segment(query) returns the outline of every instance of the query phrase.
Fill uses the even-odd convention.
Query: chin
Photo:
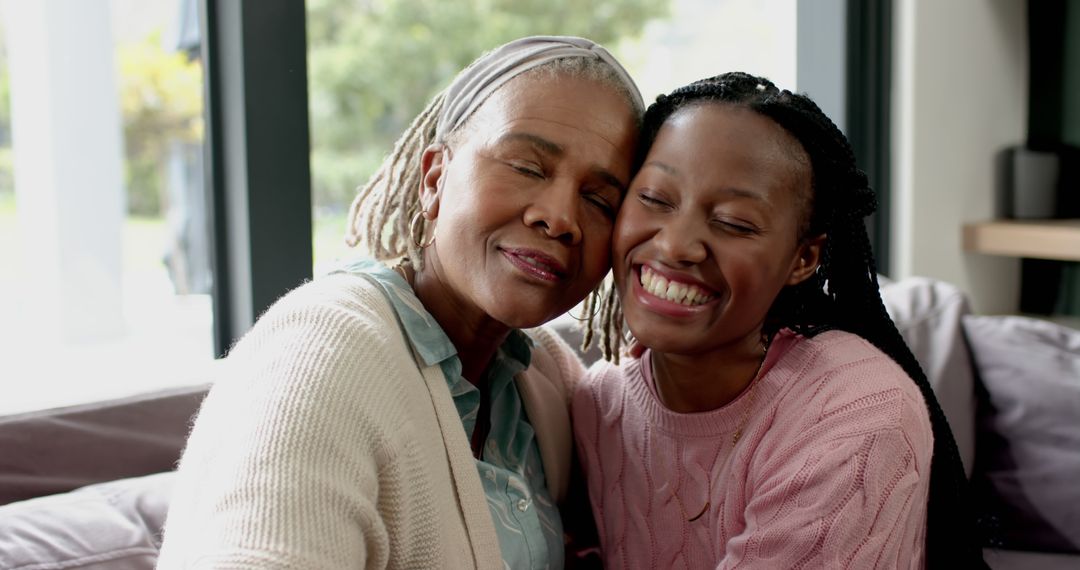
[[[628,328],[638,342],[644,346],[654,351],[672,354],[696,354],[706,350],[712,345],[713,332],[710,327],[697,320],[690,322],[668,319],[648,311],[635,315],[634,308],[629,308],[626,315]]]
[[[520,309],[520,305],[510,306],[503,304],[487,314],[495,320],[502,323],[508,327],[516,329],[522,329],[533,328],[544,324],[558,316],[562,312],[558,311],[547,311],[534,307]],[[514,308],[519,306],[519,310]]]
[[[535,289],[530,288],[521,290],[514,296],[505,295],[493,309],[505,316],[507,320],[499,320],[515,328],[530,328],[542,325],[556,318],[575,307],[588,294],[590,289],[579,295],[568,289],[556,291],[545,289]]]
[[[693,354],[699,352],[701,348],[698,343],[679,334],[666,335],[657,331],[650,331],[642,335],[634,334],[635,339],[642,345],[654,351],[669,354]]]

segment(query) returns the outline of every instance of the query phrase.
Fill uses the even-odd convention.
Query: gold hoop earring
[[[422,216],[427,214],[427,210],[417,211],[410,221],[409,228],[410,236],[412,236],[413,243],[420,249],[424,249],[430,246],[434,242],[435,238],[434,233],[426,243],[422,243],[415,237],[418,233],[417,230],[417,226],[420,225],[420,230],[419,234],[423,239],[423,226],[421,224]]]
[[[577,317],[571,312],[567,312],[568,315],[579,322],[586,322],[592,319],[599,313],[600,307],[600,295],[597,289],[594,289],[591,293],[592,299],[592,313],[587,317]]]

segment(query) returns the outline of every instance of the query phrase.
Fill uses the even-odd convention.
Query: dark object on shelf
[[[996,205],[1000,218],[1031,219],[1046,219],[1075,217],[1080,190],[1077,184],[1077,150],[1071,147],[1041,148],[1014,146],[1000,151],[996,158]]]

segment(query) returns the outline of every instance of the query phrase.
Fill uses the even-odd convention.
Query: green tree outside
[[[340,212],[349,204],[356,190],[376,168],[399,135],[424,106],[461,69],[481,53],[514,38],[535,34],[584,36],[607,46],[638,37],[648,21],[667,15],[668,0],[307,0],[307,19],[310,113],[312,141],[313,202],[317,212]]]
[[[170,145],[178,142],[197,143],[203,138],[203,110],[202,71],[198,61],[188,59],[185,54],[162,48],[160,29],[140,42],[120,45],[117,50],[119,91],[124,133],[125,157],[125,177],[129,214],[156,217],[165,214],[165,171]]]
[[[415,115],[461,69],[482,52],[517,37],[538,34],[584,36],[611,47],[623,41],[639,38],[647,22],[667,16],[669,0],[306,0],[307,20],[313,204],[316,216],[315,250],[341,249],[344,211],[360,185],[367,179]],[[169,146],[176,142],[199,142],[203,136],[201,65],[180,53],[163,49],[159,30],[142,41],[118,46],[118,77],[125,146],[125,179],[129,215],[159,218],[166,212],[165,167]],[[13,194],[7,65],[0,65],[0,196]],[[0,63],[4,60],[0,41]]]

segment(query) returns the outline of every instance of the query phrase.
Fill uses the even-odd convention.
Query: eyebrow
[[[501,136],[497,139],[497,143],[522,141],[530,144],[546,154],[557,156],[561,156],[565,154],[564,148],[556,143],[534,134],[526,133],[508,133]]]
[[[725,186],[717,189],[718,191],[732,196],[752,199],[761,202],[766,202],[765,198],[759,193],[737,187]],[[680,176],[681,174],[679,170],[672,166],[660,161],[653,160],[643,163],[642,168],[652,166],[672,176]]]
[[[497,139],[497,143],[522,141],[530,144],[542,152],[557,157],[565,156],[565,149],[560,145],[554,142],[534,134],[528,133],[515,133],[511,132],[503,135]],[[613,186],[621,192],[626,189],[627,183],[622,181],[611,173],[603,169],[598,168],[593,170],[594,174],[608,184]]]
[[[676,176],[679,175],[679,171],[673,167],[665,163],[658,161],[654,160],[650,160],[643,163],[642,168],[649,167],[654,167],[659,169],[670,175]]]
[[[620,180],[614,175],[606,170],[596,169],[593,173],[611,186],[617,189],[621,193],[625,191],[627,187],[626,183]]]

